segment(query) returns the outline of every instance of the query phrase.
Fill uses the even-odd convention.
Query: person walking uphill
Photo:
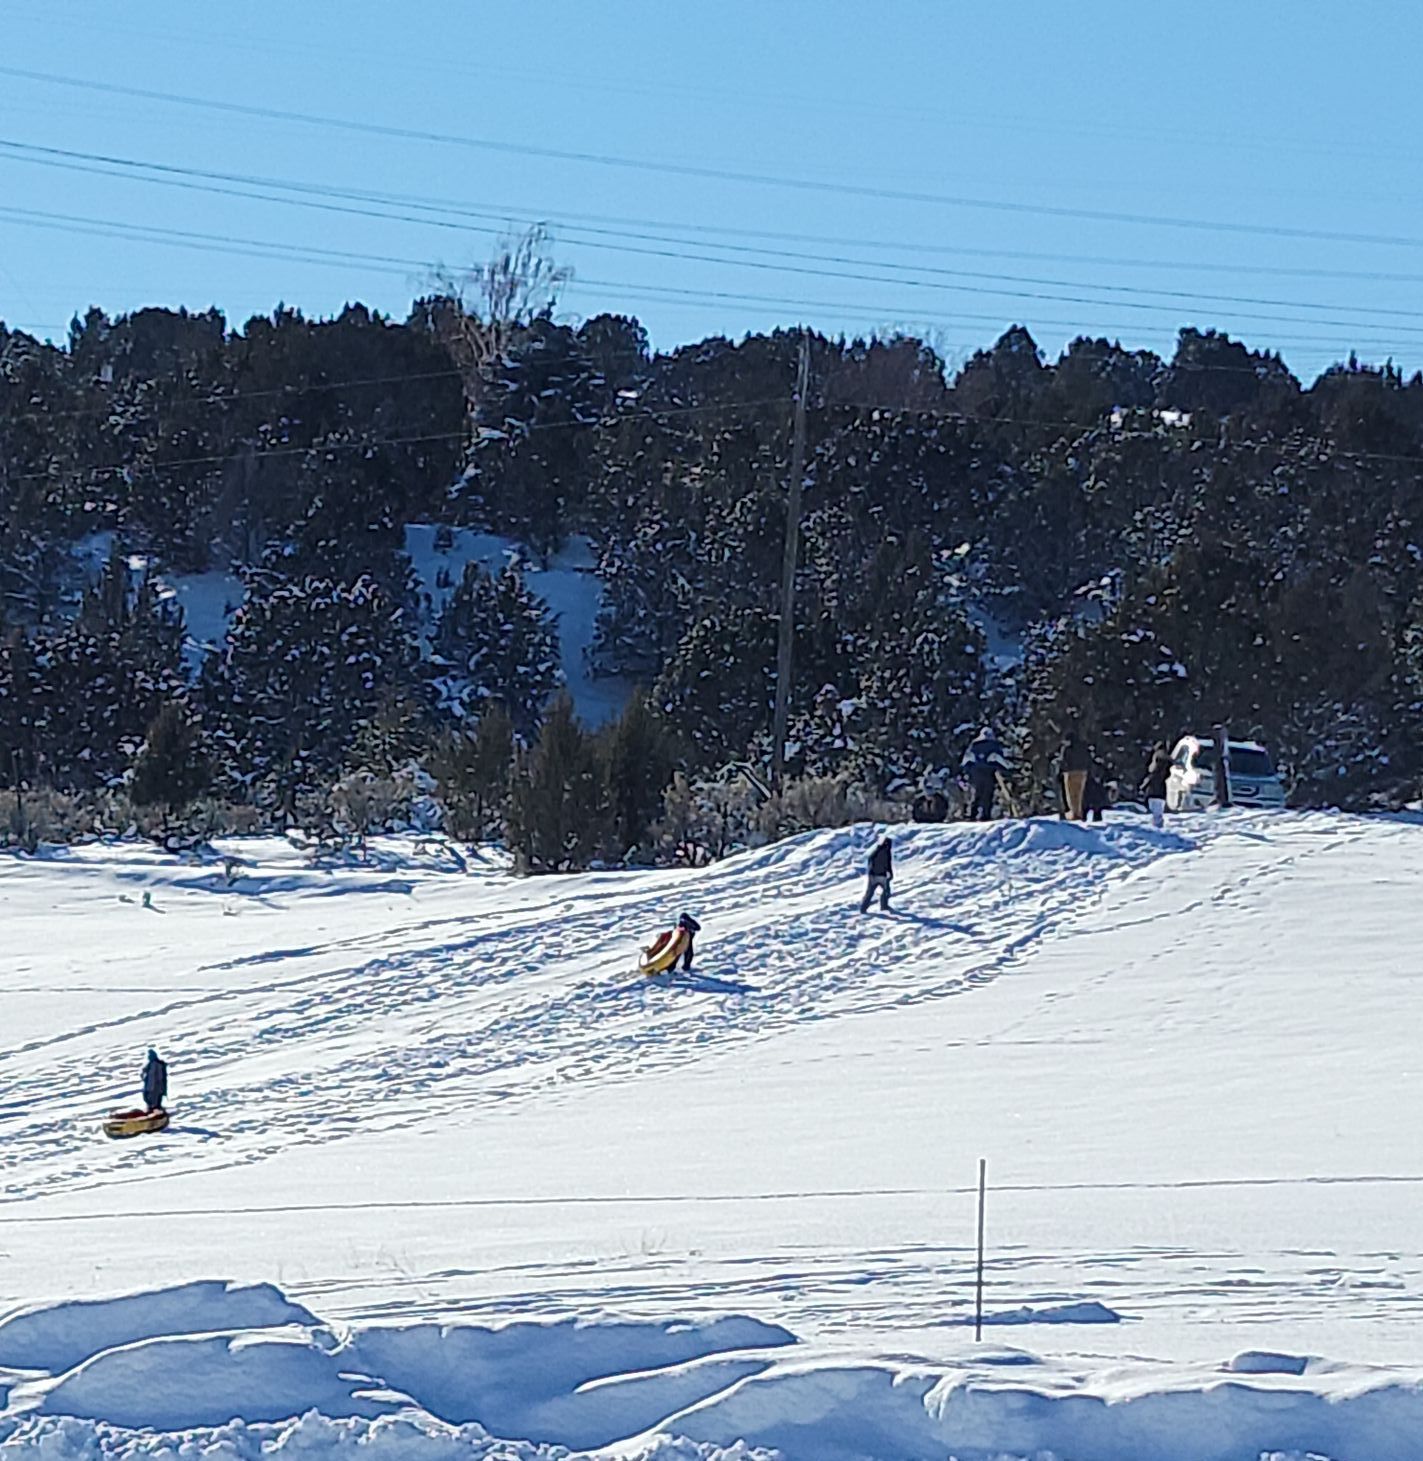
[[[962,766],[973,794],[970,816],[975,821],[991,821],[995,794],[999,777],[1007,772],[1008,765],[1004,749],[990,729],[984,727],[966,751],[962,760]]]
[[[167,1092],[167,1065],[151,1047],[147,1053],[147,1059],[143,1073],[143,1098],[147,1112],[154,1112],[163,1108]]]
[[[881,910],[888,911],[893,872],[891,839],[884,836],[872,852],[868,864],[868,883],[860,908],[861,913],[868,911],[877,889],[880,895]]]
[[[1167,785],[1172,762],[1165,744],[1158,744],[1153,751],[1140,790],[1146,798],[1153,825],[1157,830],[1163,828],[1166,805]]]
[[[1084,739],[1075,731],[1071,731],[1063,743],[1060,760],[1060,770],[1067,815],[1070,820],[1084,821],[1087,782],[1092,769],[1092,758],[1090,749]]]

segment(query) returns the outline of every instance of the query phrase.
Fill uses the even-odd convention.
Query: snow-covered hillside
[[[405,531],[405,550],[410,559],[423,596],[429,596],[432,621],[443,609],[468,564],[475,563],[496,574],[510,562],[521,562],[524,580],[530,591],[546,602],[556,619],[562,675],[581,720],[595,728],[618,716],[626,704],[632,686],[617,676],[594,676],[589,658],[603,593],[602,582],[594,571],[593,549],[586,539],[574,537],[543,566],[528,560],[528,555],[511,539],[464,529],[449,530],[444,541],[435,525],[410,524]]]
[[[533,1455],[547,1445],[688,1458],[774,1447],[793,1461],[1054,1455],[1075,1461],[1224,1461],[1309,1451],[1344,1461],[1413,1461],[1423,1429],[1423,1228],[1417,1223],[1420,977],[1415,969],[1423,821],[1239,814],[1177,819],[1161,834],[1125,813],[1098,829],[1046,822],[899,829],[894,912],[857,913],[869,828],[812,834],[702,870],[513,880],[494,853],[467,858],[440,843],[383,842],[368,863],[322,868],[284,840],[237,843],[193,865],[129,844],[1,863],[0,1306],[26,1310],[0,1323],[0,1445],[49,1455],[154,1454],[172,1429],[225,1456],[362,1444],[370,1455]],[[133,1098],[145,1046],[171,1060],[173,1127],[160,1137],[112,1144],[97,1133],[105,1109]],[[696,977],[667,984],[633,977],[638,944],[684,907],[703,921]],[[979,1156],[989,1161],[987,1331],[972,1340],[974,1187]]]
[[[510,562],[520,562],[527,587],[548,605],[556,621],[561,673],[581,720],[594,728],[618,717],[632,690],[625,678],[594,674],[589,660],[604,588],[595,571],[593,549],[585,538],[574,537],[543,566],[535,561],[513,539],[461,528],[441,530],[434,524],[410,524],[405,528],[403,546],[414,573],[420,614],[419,634],[427,639],[470,562],[496,574]],[[134,575],[153,570],[162,596],[174,600],[183,610],[185,630],[184,659],[189,673],[196,677],[206,656],[221,647],[246,588],[237,572],[218,569],[187,575],[155,569],[147,558],[137,555],[129,561]],[[114,547],[113,533],[90,534],[70,549],[76,588],[95,582]]]

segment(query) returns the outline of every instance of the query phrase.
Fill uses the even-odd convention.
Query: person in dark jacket
[[[143,1073],[143,1097],[146,1109],[155,1112],[163,1107],[167,1091],[167,1067],[154,1050],[150,1048],[147,1053],[147,1059]]]
[[[984,727],[966,751],[961,764],[973,794],[970,816],[975,821],[991,820],[994,800],[1000,776],[1007,772],[1008,765],[1004,749],[990,729]]]
[[[893,872],[892,859],[892,844],[890,838],[884,836],[871,853],[868,864],[868,879],[867,886],[860,908],[861,913],[868,911],[876,891],[880,893],[880,905],[882,910],[888,911]]]
[[[677,927],[686,933],[687,939],[682,965],[683,971],[690,971],[692,967],[695,935],[700,932],[701,926],[690,914],[683,912],[679,917]]]
[[[1165,745],[1159,743],[1153,750],[1140,790],[1146,799],[1154,827],[1161,829],[1164,825],[1168,781],[1172,763],[1169,753]]]
[[[1061,751],[1059,767],[1066,814],[1069,819],[1081,822],[1084,818],[1087,782],[1092,768],[1092,759],[1090,749],[1079,733],[1072,730],[1064,741]]]

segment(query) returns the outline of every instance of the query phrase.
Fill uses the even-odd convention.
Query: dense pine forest
[[[1423,378],[1346,362],[1306,384],[1273,355],[1209,331],[1182,330],[1172,358],[1079,338],[1054,362],[1016,327],[951,373],[923,340],[812,338],[786,787],[768,802],[757,788],[769,763],[798,331],[715,339],[656,354],[636,318],[603,314],[578,325],[487,272],[481,298],[432,293],[399,322],[353,304],[334,320],[310,320],[287,308],[246,322],[164,309],[76,318],[63,348],[0,328],[0,832],[19,843],[134,827],[176,838],[290,825],[348,838],[392,822],[439,824],[458,838],[502,836],[531,870],[700,854],[830,816],[881,815],[951,781],[968,740],[986,723],[1009,745],[1016,806],[1049,806],[1052,757],[1065,732],[1078,729],[1129,794],[1153,743],[1220,722],[1270,744],[1297,805],[1395,806],[1418,796],[1423,763]],[[576,542],[603,588],[588,670],[626,688],[622,718],[589,727],[560,685],[560,620],[529,579]],[[406,551],[413,526],[506,539],[505,567],[472,563],[435,596]],[[235,585],[218,642],[194,643],[172,584],[221,573]]]

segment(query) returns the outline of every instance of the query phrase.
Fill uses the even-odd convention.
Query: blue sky
[[[547,219],[560,261],[575,270],[561,308],[574,318],[612,309],[639,314],[659,347],[804,321],[835,334],[904,329],[924,334],[953,362],[1022,321],[1051,355],[1081,332],[1169,352],[1179,325],[1225,328],[1310,374],[1347,353],[1423,366],[1423,212],[1415,154],[1423,104],[1413,71],[1423,48],[1423,12],[1416,7],[1243,3],[1152,4],[798,0],[495,4],[474,0],[255,0],[222,8],[159,0],[119,8],[78,0],[6,0],[0,12],[0,317],[51,334],[91,302],[114,312],[154,304],[221,307],[235,325],[281,301],[323,315],[356,298],[400,316],[435,274],[484,259],[506,223]],[[324,124],[240,114],[16,76],[16,70],[467,139],[460,143],[368,134]],[[203,190],[255,188],[177,174],[180,188],[137,180],[133,162],[297,183],[309,207]],[[36,152],[35,147],[121,159],[118,165]],[[351,190],[399,196],[396,201],[353,201]]]

